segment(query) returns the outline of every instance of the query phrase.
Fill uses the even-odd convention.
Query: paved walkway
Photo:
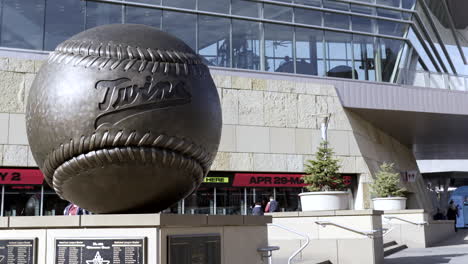
[[[385,258],[384,264],[443,264],[447,263],[452,264],[468,264],[468,229],[463,229],[458,231],[454,237],[434,247],[423,249],[406,249]]]

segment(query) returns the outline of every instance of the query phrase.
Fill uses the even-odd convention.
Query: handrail
[[[331,225],[342,228],[343,229],[357,233],[368,236],[368,237],[373,238],[376,232],[377,233],[381,230],[361,230],[354,228],[350,227],[346,225],[339,224],[331,221],[315,221],[315,223],[324,227],[328,225]]]
[[[268,225],[277,227],[300,236],[306,239],[306,241],[304,245],[302,246],[291,255],[288,259],[288,264],[291,264],[292,260],[304,249],[307,247],[310,242],[310,239],[308,235],[303,233],[301,233],[289,228],[282,225],[276,224],[270,223],[272,224],[268,224]]]
[[[426,221],[420,222],[415,222],[405,219],[399,217],[391,216],[385,216],[383,217],[389,220],[395,219],[405,222],[415,225],[422,226],[428,224]]]

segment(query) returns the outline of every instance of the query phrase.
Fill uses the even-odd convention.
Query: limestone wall
[[[335,80],[316,77],[303,77],[243,71],[212,69],[212,74],[218,89],[223,111],[223,131],[219,153],[211,170],[224,171],[288,172],[303,172],[305,161],[311,158],[321,140],[320,127],[324,114],[331,114],[328,135],[328,139],[342,165],[340,172],[358,174],[359,185],[355,199],[355,209],[371,208],[368,186],[381,162],[394,162],[398,170],[417,170],[417,165],[410,148],[403,145],[359,116],[343,108],[335,89]],[[36,167],[35,163],[30,152],[25,131],[24,112],[28,91],[35,76],[43,61],[23,60],[12,58],[0,58],[0,145],[0,166]],[[417,182],[408,184],[408,190],[420,193],[410,200],[411,208],[429,208],[431,203],[426,194],[423,179],[419,177]]]

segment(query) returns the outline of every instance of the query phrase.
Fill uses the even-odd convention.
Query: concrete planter
[[[344,210],[349,209],[348,192],[340,191],[328,191],[326,192],[307,192],[299,194],[302,206],[302,211],[309,211],[332,210]]]
[[[373,201],[375,211],[376,210],[383,210],[381,211],[390,210],[402,210],[406,209],[406,204],[407,198],[403,197],[389,197],[385,198],[376,198],[372,199]]]

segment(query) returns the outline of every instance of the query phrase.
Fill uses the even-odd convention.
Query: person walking
[[[270,200],[267,205],[265,209],[265,212],[277,212],[279,208],[278,203],[274,198],[275,197],[270,196]]]
[[[450,220],[454,220],[454,224],[455,232],[457,232],[456,221],[456,220],[458,216],[458,205],[455,205],[454,201],[452,200],[450,200],[449,205],[449,207],[447,211],[447,219]]]
[[[256,202],[252,210],[252,215],[255,215],[260,216],[264,215],[262,208],[262,206],[260,202]]]

